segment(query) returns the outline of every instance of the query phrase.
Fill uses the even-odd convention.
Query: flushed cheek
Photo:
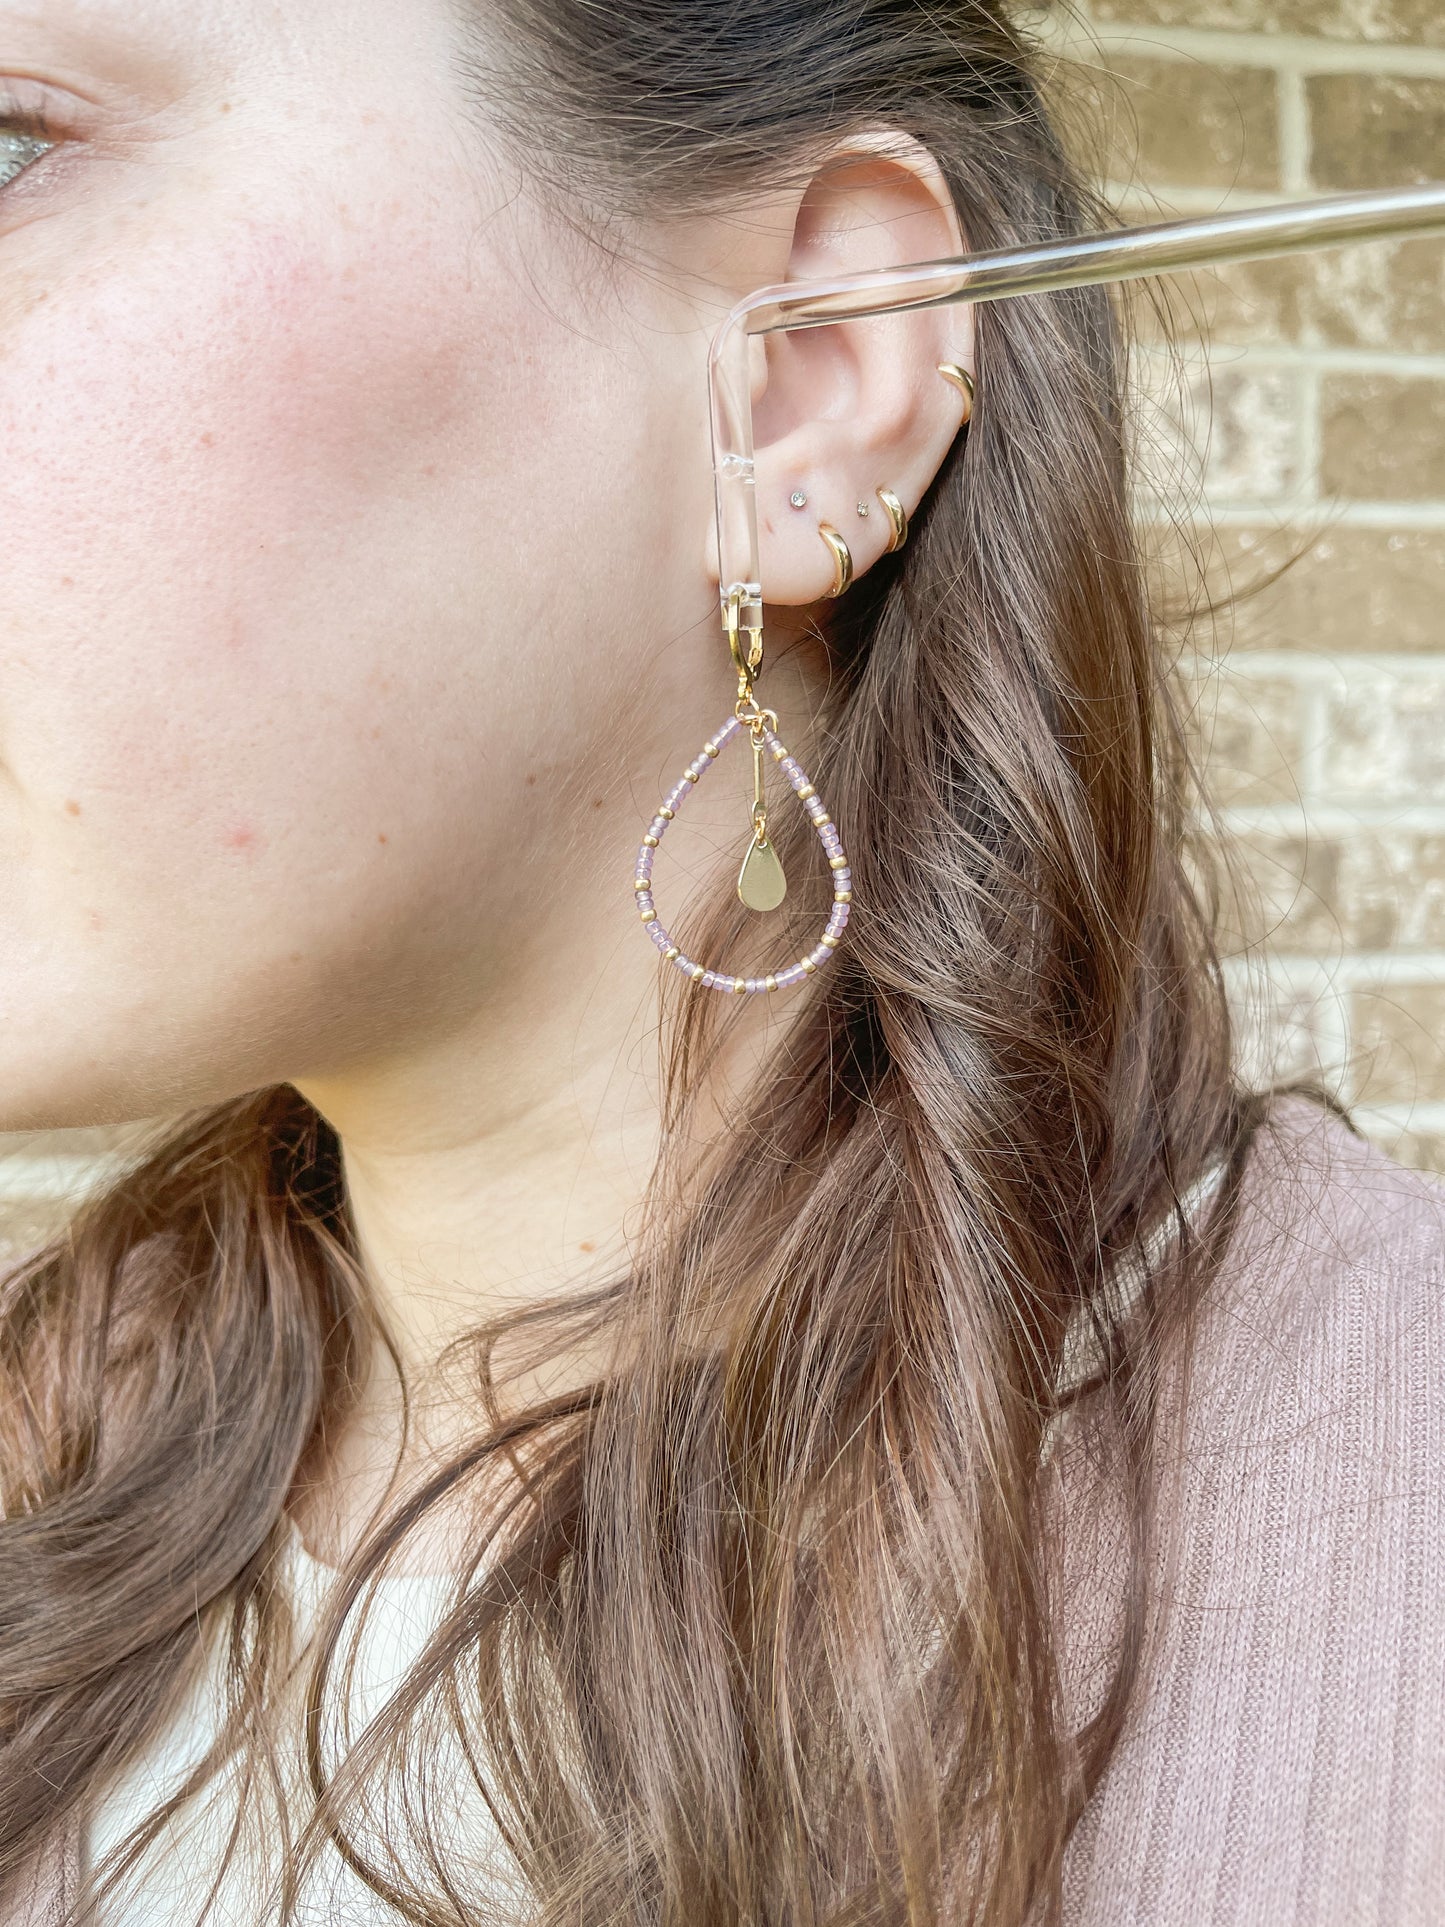
[[[236,223],[223,244],[203,228],[67,298],[63,287],[4,342],[0,389],[0,753],[26,820],[101,836],[133,885],[137,866],[205,880],[206,865],[256,864],[304,831],[335,856],[394,832],[415,788],[397,751],[397,721],[453,730],[466,695],[446,658],[447,604],[439,600],[464,544],[479,541],[469,424],[476,413],[466,332],[475,325],[437,243],[398,221],[394,231],[340,258],[328,234]],[[491,305],[488,344],[506,380],[526,366],[526,317]],[[387,665],[403,639],[411,652],[404,686],[394,686]],[[416,654],[437,638],[435,675]]]

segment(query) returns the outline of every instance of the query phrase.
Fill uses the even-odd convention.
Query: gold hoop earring
[[[975,383],[969,372],[957,364],[949,362],[937,364],[937,372],[947,381],[958,389],[963,396],[965,404],[963,424],[967,425],[972,416],[975,394]]]
[[[819,523],[819,534],[829,549],[833,559],[835,572],[832,586],[826,593],[831,599],[843,595],[853,580],[854,566],[850,549],[837,530],[829,523]]]
[[[886,553],[892,553],[902,548],[907,540],[909,531],[909,517],[896,493],[888,488],[880,486],[874,491],[888,516],[891,527],[890,538]]]

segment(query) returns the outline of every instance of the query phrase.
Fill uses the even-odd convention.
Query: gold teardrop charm
[[[737,892],[744,906],[756,911],[772,911],[783,902],[788,887],[781,862],[771,841],[764,835],[760,841],[754,833],[749,841],[738,878]]]

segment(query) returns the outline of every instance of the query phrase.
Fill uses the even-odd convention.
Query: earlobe
[[[968,376],[973,359],[969,313],[944,308],[775,334],[766,339],[766,378],[753,406],[761,572],[765,596],[773,604],[799,606],[837,595],[885,555],[903,547],[910,521],[966,419],[959,387],[940,365]],[[930,153],[909,136],[881,132],[852,139],[820,167],[798,201],[787,279],[825,279],[964,252],[962,227],[945,179]]]

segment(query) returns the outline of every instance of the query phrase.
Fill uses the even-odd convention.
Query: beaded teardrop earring
[[[734,712],[716,731],[659,806],[638,850],[634,891],[643,924],[662,957],[702,986],[737,994],[768,992],[793,986],[812,976],[837,948],[850,916],[851,874],[839,834],[809,778],[776,735],[777,713],[758,705],[753,694],[763,655],[761,602],[735,584],[724,604],[724,626],[739,679]],[[661,840],[685,798],[728,741],[745,727],[752,740],[754,788],[751,828],[737,883],[738,898],[749,908],[764,913],[780,906],[788,889],[782,866],[767,832],[767,808],[764,787],[764,746],[769,750],[814,824],[832,873],[833,902],[825,928],[813,949],[786,969],[760,977],[744,977],[712,969],[686,956],[657,917],[652,890],[653,861]]]

